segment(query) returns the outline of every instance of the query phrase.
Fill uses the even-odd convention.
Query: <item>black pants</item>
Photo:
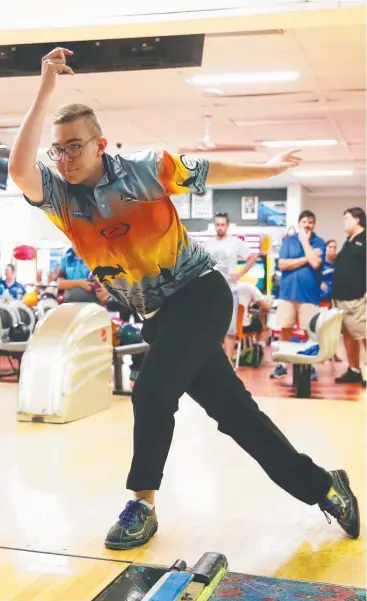
[[[261,465],[271,479],[289,493],[307,504],[313,505],[322,500],[330,489],[331,477],[329,473],[314,464],[310,458],[297,452],[275,425],[259,408],[234,371],[221,347],[221,343],[230,323],[232,312],[232,294],[224,278],[216,271],[194,280],[168,299],[166,303],[156,316],[144,322],[143,337],[151,346],[134,387],[133,402],[135,420],[134,431],[134,455],[126,487],[134,491],[159,489],[174,430],[175,421],[174,414],[178,410],[179,398],[186,392],[205,409],[208,415],[218,422],[218,430],[230,436]]]

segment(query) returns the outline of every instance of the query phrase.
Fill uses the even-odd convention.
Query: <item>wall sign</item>
[[[259,205],[259,198],[255,196],[243,196],[241,199],[241,219],[247,221],[258,221]]]
[[[205,196],[197,196],[193,194],[192,197],[191,215],[192,219],[213,219],[213,191],[209,189]]]

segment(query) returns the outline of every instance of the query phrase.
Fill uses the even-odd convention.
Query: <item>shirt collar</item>
[[[113,157],[107,153],[103,153],[102,158],[105,169],[105,173],[100,182],[99,185],[101,185],[120,179],[126,175],[126,171],[123,168],[121,162],[117,157]]]

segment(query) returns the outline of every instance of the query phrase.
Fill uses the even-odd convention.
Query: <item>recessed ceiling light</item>
[[[337,145],[338,141],[335,139],[317,139],[313,140],[282,140],[266,141],[262,142],[262,146],[272,148],[294,148],[317,147],[327,147]]]
[[[190,85],[207,86],[249,84],[264,83],[280,83],[296,81],[301,75],[296,71],[266,71],[256,72],[243,71],[239,72],[213,73],[198,75],[185,79]]]
[[[333,177],[350,176],[354,174],[354,170],[295,170],[294,175],[301,178],[322,177]]]

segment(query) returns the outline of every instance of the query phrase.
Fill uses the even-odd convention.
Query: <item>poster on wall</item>
[[[186,193],[188,194],[183,194],[171,197],[171,200],[176,209],[178,215],[181,220],[190,219],[190,193]]]
[[[247,221],[258,221],[258,216],[259,198],[252,196],[243,196],[241,199],[241,219]]]
[[[213,191],[209,190],[204,196],[197,196],[193,194],[192,197],[191,215],[192,219],[213,219]]]
[[[259,214],[258,218],[261,225],[273,226],[282,227],[286,226],[286,201],[260,201],[259,206]]]

